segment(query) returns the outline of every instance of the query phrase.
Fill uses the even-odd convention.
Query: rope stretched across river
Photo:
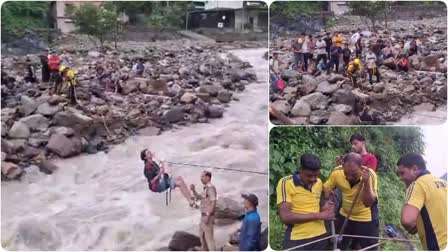
[[[186,166],[195,167],[207,168],[221,170],[231,171],[235,172],[248,173],[263,175],[268,175],[268,173],[266,172],[251,171],[238,169],[231,168],[225,167],[220,167],[208,165],[193,164],[189,163],[177,162],[165,161],[166,163],[174,165]]]
[[[290,248],[286,249],[289,251],[297,249],[311,244],[336,237],[349,237],[353,238],[372,239],[376,239],[381,240],[381,241],[368,247],[361,249],[362,250],[363,250],[375,247],[386,241],[407,242],[420,242],[417,240],[403,239],[399,238],[379,237],[372,236],[354,235],[343,234],[341,235],[330,235],[326,237],[322,238],[297,246]]]

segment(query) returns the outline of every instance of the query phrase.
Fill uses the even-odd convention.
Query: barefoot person
[[[160,193],[165,191],[169,189],[174,189],[178,186],[182,194],[187,200],[189,202],[190,206],[195,207],[195,202],[187,186],[184,181],[184,179],[180,176],[175,177],[171,176],[165,172],[165,166],[163,163],[160,167],[157,163],[154,158],[154,154],[148,149],[141,150],[140,156],[144,163],[144,174],[148,181],[149,188],[152,192],[156,192]]]

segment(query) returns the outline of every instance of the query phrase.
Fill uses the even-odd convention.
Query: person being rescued
[[[369,81],[370,84],[373,84],[373,75],[377,76],[376,77],[376,82],[380,82],[380,74],[377,65],[377,58],[374,52],[370,50],[369,50],[367,54],[366,55],[367,66]]]
[[[347,75],[350,79],[351,80],[354,87],[357,87],[357,77],[361,75],[363,68],[361,61],[359,58],[355,58],[354,60],[350,62],[347,68]]]
[[[75,91],[75,87],[77,84],[77,80],[76,76],[77,72],[73,69],[72,68],[61,65],[59,69],[60,74],[63,80],[63,84],[68,87],[68,96],[67,96],[70,101],[71,106],[72,105],[76,105],[77,103],[76,95]]]
[[[198,208],[194,197],[193,197],[184,180],[180,175],[175,177],[171,176],[166,172],[164,162],[160,165],[156,162],[154,154],[148,149],[141,150],[140,157],[144,164],[144,176],[147,178],[149,190],[153,192],[160,193],[167,191],[169,189],[171,190],[177,187],[179,188],[182,194],[186,199],[191,207]]]

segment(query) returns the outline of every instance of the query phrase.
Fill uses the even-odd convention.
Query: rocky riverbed
[[[380,27],[377,31],[377,37],[391,42],[395,46],[401,38],[405,40],[413,36],[421,38],[422,44],[419,54],[410,57],[411,70],[405,74],[393,70],[393,62],[386,61],[379,68],[382,78],[381,82],[369,84],[368,79],[362,79],[359,87],[353,87],[349,79],[340,73],[322,74],[317,77],[309,74],[303,74],[290,69],[293,61],[293,54],[290,50],[292,37],[277,37],[271,44],[271,51],[278,51],[280,55],[281,69],[281,74],[287,81],[287,86],[282,93],[270,93],[271,107],[287,116],[289,123],[300,124],[336,124],[340,125],[357,124],[394,124],[403,121],[409,121],[409,115],[418,114],[422,115],[446,108],[447,96],[446,17],[411,21],[394,21],[389,23],[389,28]],[[347,40],[358,27],[367,30],[367,28],[359,18],[351,17],[340,21],[329,31],[340,31]],[[419,119],[424,124],[440,124],[446,120],[446,109],[444,113],[435,115],[424,119],[424,116]],[[369,35],[364,38],[365,48],[372,43],[374,36]],[[273,123],[285,124],[273,115],[271,119]],[[315,33],[313,37],[321,37],[324,33]]]
[[[123,142],[128,137],[136,134],[138,129],[147,128],[139,134],[156,135],[165,130],[196,123],[206,123],[211,119],[222,117],[229,103],[238,99],[234,94],[244,91],[248,84],[256,80],[256,75],[250,64],[241,60],[227,51],[231,49],[244,48],[257,46],[257,42],[245,42],[222,44],[187,40],[183,40],[148,43],[140,42],[124,42],[119,44],[119,50],[109,49],[101,53],[83,45],[77,46],[62,43],[57,48],[62,54],[62,61],[77,70],[80,83],[77,89],[78,105],[71,106],[64,95],[48,96],[48,83],[27,83],[23,80],[25,57],[2,57],[2,72],[10,76],[7,83],[2,82],[1,136],[2,152],[2,179],[13,179],[21,176],[23,168],[36,163],[44,173],[52,173],[57,167],[47,160],[57,157],[65,158],[84,153],[92,154],[103,150],[107,151],[109,145]],[[99,64],[107,65],[113,62],[117,70],[111,73],[121,80],[122,86],[121,94],[106,88],[97,78],[95,67]],[[145,71],[142,77],[133,77],[131,71],[132,63],[138,58],[143,58],[145,62]],[[39,70],[39,55],[28,55]],[[40,70],[38,76],[40,80]]]

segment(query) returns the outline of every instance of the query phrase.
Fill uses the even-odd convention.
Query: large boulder
[[[309,116],[311,113],[311,107],[308,103],[301,100],[298,100],[295,104],[291,110],[291,114],[294,116],[298,116],[303,117]]]
[[[271,105],[274,109],[284,114],[288,114],[291,109],[291,107],[287,101],[285,100],[279,100],[272,102]]]
[[[180,107],[176,107],[169,110],[165,111],[162,117],[162,119],[169,123],[175,123],[183,120],[184,118],[184,114],[185,114],[182,108]]]
[[[19,121],[16,121],[13,125],[9,131],[8,136],[11,138],[20,138],[25,139],[29,137],[30,135],[30,130],[28,126],[24,123]]]
[[[321,93],[319,92],[314,92],[316,93],[312,93],[301,98],[300,101],[308,103],[311,107],[313,109],[324,109],[328,106],[329,100],[329,98]]]
[[[327,122],[328,125],[351,125],[355,123],[355,121],[353,117],[352,116],[348,116],[343,113],[338,111],[335,111],[331,113],[329,118]]]
[[[331,94],[337,90],[339,88],[338,85],[334,84],[330,84],[328,81],[324,81],[318,84],[316,91],[325,94]]]
[[[355,105],[356,99],[355,95],[353,94],[351,90],[345,89],[339,89],[332,96],[335,103],[341,104],[345,104],[353,107]]]
[[[93,124],[93,119],[90,117],[77,110],[73,109],[70,110],[58,112],[53,118],[53,124],[57,126],[72,127],[76,132],[80,133],[91,130],[91,128],[90,128]]]
[[[332,83],[337,83],[337,82],[345,79],[345,77],[343,75],[339,74],[332,73],[328,79],[328,82],[334,84]]]
[[[181,96],[180,101],[184,103],[193,103],[197,98],[195,94],[191,92],[187,92],[185,93]]]
[[[284,79],[289,79],[287,80],[294,78],[298,78],[300,77],[300,73],[298,71],[292,70],[285,70],[281,73],[281,77]]]
[[[303,75],[302,78],[302,82],[305,84],[309,84],[316,85],[317,87],[318,81],[315,79],[317,78],[315,78],[311,75],[305,74],[307,75]]]
[[[50,139],[47,146],[48,150],[58,155],[59,156],[64,158],[74,156],[80,154],[82,150],[82,143],[80,138],[76,137],[69,138],[63,135],[59,134],[53,134],[50,138]]]
[[[53,106],[46,102],[38,106],[37,111],[38,113],[43,115],[46,116],[52,116],[58,112],[61,111],[61,107],[60,107],[57,105]]]
[[[46,174],[51,174],[60,168],[51,162],[47,160],[44,160],[38,163],[38,168],[39,166],[40,171]]]
[[[224,112],[224,108],[222,106],[214,105],[210,105],[212,106],[208,106],[205,112],[206,117],[211,118],[220,118],[222,117]]]
[[[16,165],[16,164],[8,162],[3,162],[2,160],[1,164],[1,168],[2,178],[3,176],[9,179],[14,179],[18,178],[22,175],[23,171],[23,169]]]
[[[38,105],[33,99],[25,95],[22,95],[20,98],[21,104],[20,111],[26,116],[27,116],[33,113],[37,109]]]
[[[19,122],[21,122],[27,125],[31,130],[35,130],[44,131],[49,127],[50,122],[47,118],[40,114],[35,114],[20,119]]]
[[[232,92],[225,90],[221,90],[218,94],[217,98],[220,102],[225,103],[227,103],[231,101],[232,97]]]
[[[217,201],[215,210],[215,214],[216,218],[223,219],[232,219],[236,220],[240,218],[244,213],[244,209],[241,203],[231,198],[227,197],[219,197]]]
[[[203,85],[201,86],[200,86],[198,91],[201,93],[206,93],[213,97],[216,97],[221,89],[223,89],[220,86],[216,85]]]
[[[171,239],[169,243],[168,248],[173,251],[188,251],[195,247],[201,246],[201,242],[199,237],[195,235],[182,231],[176,231]]]

